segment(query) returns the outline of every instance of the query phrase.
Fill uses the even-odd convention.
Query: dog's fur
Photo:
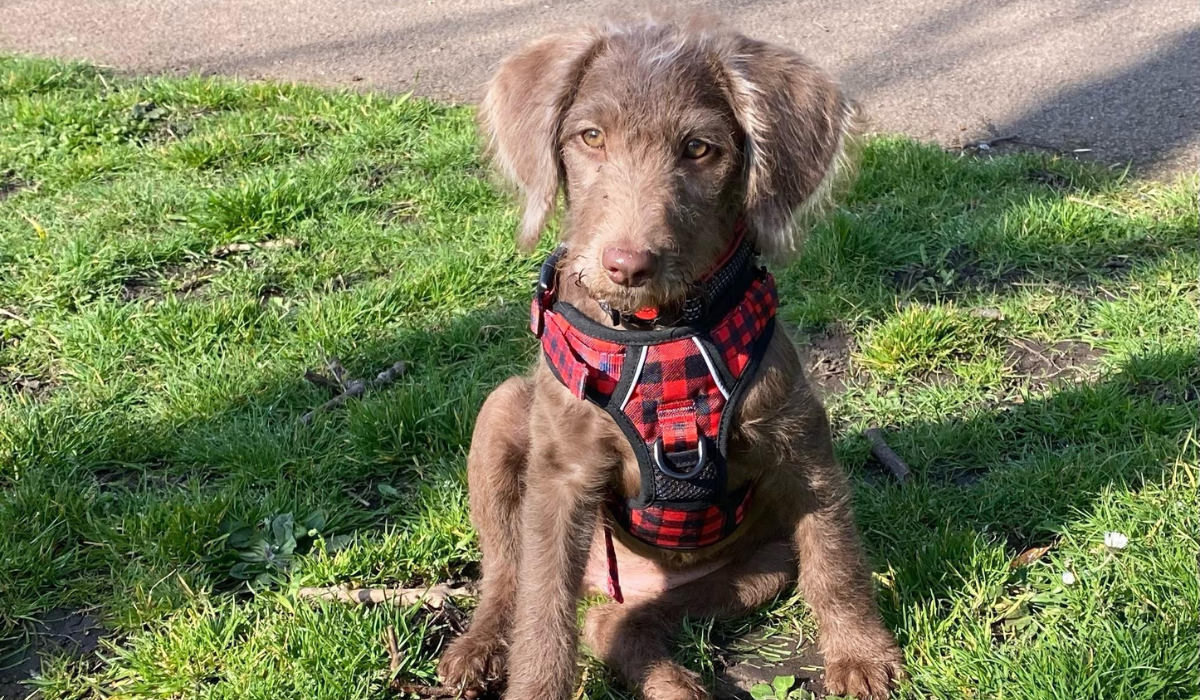
[[[650,21],[550,36],[527,46],[503,62],[480,109],[493,159],[522,192],[525,208],[517,243],[527,251],[536,243],[562,192],[567,204],[562,236],[569,247],[560,271],[560,296],[597,320],[609,319],[599,301],[623,311],[677,305],[732,242],[736,216],[743,216],[760,251],[774,261],[786,260],[798,244],[797,213],[821,199],[838,168],[854,111],[830,78],[798,55],[715,26]],[[880,620],[849,504],[851,488],[834,458],[826,413],[806,382],[794,346],[784,331],[776,333],[738,415],[729,450],[729,487],[760,480],[750,515],[733,537],[704,550],[685,552],[650,549],[617,531],[623,550],[674,573],[716,568],[704,576],[649,597],[593,607],[588,616],[584,637],[594,652],[651,700],[690,700],[708,697],[697,676],[671,660],[667,643],[684,616],[737,615],[764,604],[797,578],[820,626],[828,691],[882,699],[903,674],[900,650]],[[634,454],[612,419],[595,406],[572,397],[540,360],[532,376],[509,379],[488,398],[479,415],[468,462],[471,511],[483,551],[481,597],[471,628],[445,651],[439,670],[446,682],[476,693],[507,678],[506,697],[518,700],[562,700],[574,690],[578,633],[576,615],[584,571],[609,488],[628,496],[638,492],[639,472]],[[609,279],[601,261],[604,247],[649,251],[660,260],[655,275],[643,286],[623,286]],[[680,149],[692,138],[712,146],[701,159],[682,158]],[[580,135],[591,128],[603,133],[603,148],[590,147]]]

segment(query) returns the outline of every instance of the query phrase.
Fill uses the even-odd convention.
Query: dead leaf
[[[1016,569],[1028,566],[1038,560],[1043,556],[1051,549],[1053,545],[1047,545],[1045,546],[1031,548],[1026,550],[1012,560],[1009,565],[1011,569]]]

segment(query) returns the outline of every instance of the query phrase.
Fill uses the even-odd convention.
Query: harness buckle
[[[553,292],[554,287],[557,275],[557,264],[566,249],[564,245],[560,245],[543,263],[540,269],[537,284],[537,293],[539,297],[548,295]]]
[[[557,265],[562,255],[566,249],[566,245],[559,245],[555,250],[543,263],[539,271],[531,311],[531,321],[530,326],[534,336],[540,339],[545,329],[544,315],[546,310],[552,304],[557,276]]]
[[[541,339],[545,327],[544,320],[544,307],[540,298],[535,296],[531,304],[530,323],[530,328],[533,334],[536,338]]]
[[[653,446],[653,458],[656,466],[663,474],[671,478],[685,480],[695,477],[703,470],[707,463],[707,439],[702,433],[697,441],[698,456],[695,466],[681,471],[675,468],[666,457],[663,439],[661,437],[656,440]]]

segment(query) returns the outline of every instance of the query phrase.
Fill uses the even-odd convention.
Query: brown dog
[[[649,22],[552,36],[530,44],[504,62],[488,89],[480,114],[496,162],[524,195],[524,215],[517,242],[526,251],[534,246],[562,191],[567,202],[558,293],[590,318],[612,325],[614,313],[676,306],[733,243],[739,218],[763,256],[785,261],[798,244],[797,213],[822,197],[838,167],[854,111],[828,76],[794,53],[719,28]],[[900,650],[878,615],[849,503],[850,487],[833,454],[827,417],[806,382],[793,343],[780,331],[773,338],[738,410],[728,448],[728,484],[758,484],[748,515],[730,538],[692,552],[647,547],[617,527],[615,552],[626,601],[593,607],[584,634],[593,651],[648,698],[689,700],[708,697],[697,676],[671,660],[668,643],[684,616],[738,615],[765,604],[797,578],[819,624],[828,691],[883,699],[903,672]],[[510,379],[491,394],[479,414],[468,463],[471,511],[483,552],[481,598],[470,630],[446,649],[439,668],[443,679],[473,695],[507,678],[506,697],[518,700],[558,700],[571,696],[576,678],[577,603],[604,568],[605,498],[638,494],[640,473],[634,452],[611,416],[577,397],[552,375],[543,357],[531,376]]]

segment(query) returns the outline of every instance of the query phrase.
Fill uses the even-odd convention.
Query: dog
[[[545,349],[531,375],[509,379],[488,396],[478,416],[467,463],[470,507],[482,551],[480,597],[470,628],[444,651],[438,672],[468,697],[500,689],[512,700],[560,700],[570,697],[576,684],[579,599],[589,591],[607,592],[612,601],[589,608],[582,637],[597,656],[649,700],[698,700],[709,696],[698,675],[672,660],[669,643],[685,616],[737,616],[762,606],[797,581],[818,622],[828,692],[884,699],[904,675],[901,651],[880,619],[850,505],[851,487],[835,459],[827,415],[806,381],[794,342],[774,324],[774,283],[755,260],[788,261],[803,236],[802,214],[827,197],[854,131],[856,109],[830,77],[797,54],[702,21],[645,21],[585,28],[536,40],[501,62],[481,104],[480,121],[492,159],[524,200],[516,243],[529,253],[564,199],[561,245],[542,270],[531,322]]]

